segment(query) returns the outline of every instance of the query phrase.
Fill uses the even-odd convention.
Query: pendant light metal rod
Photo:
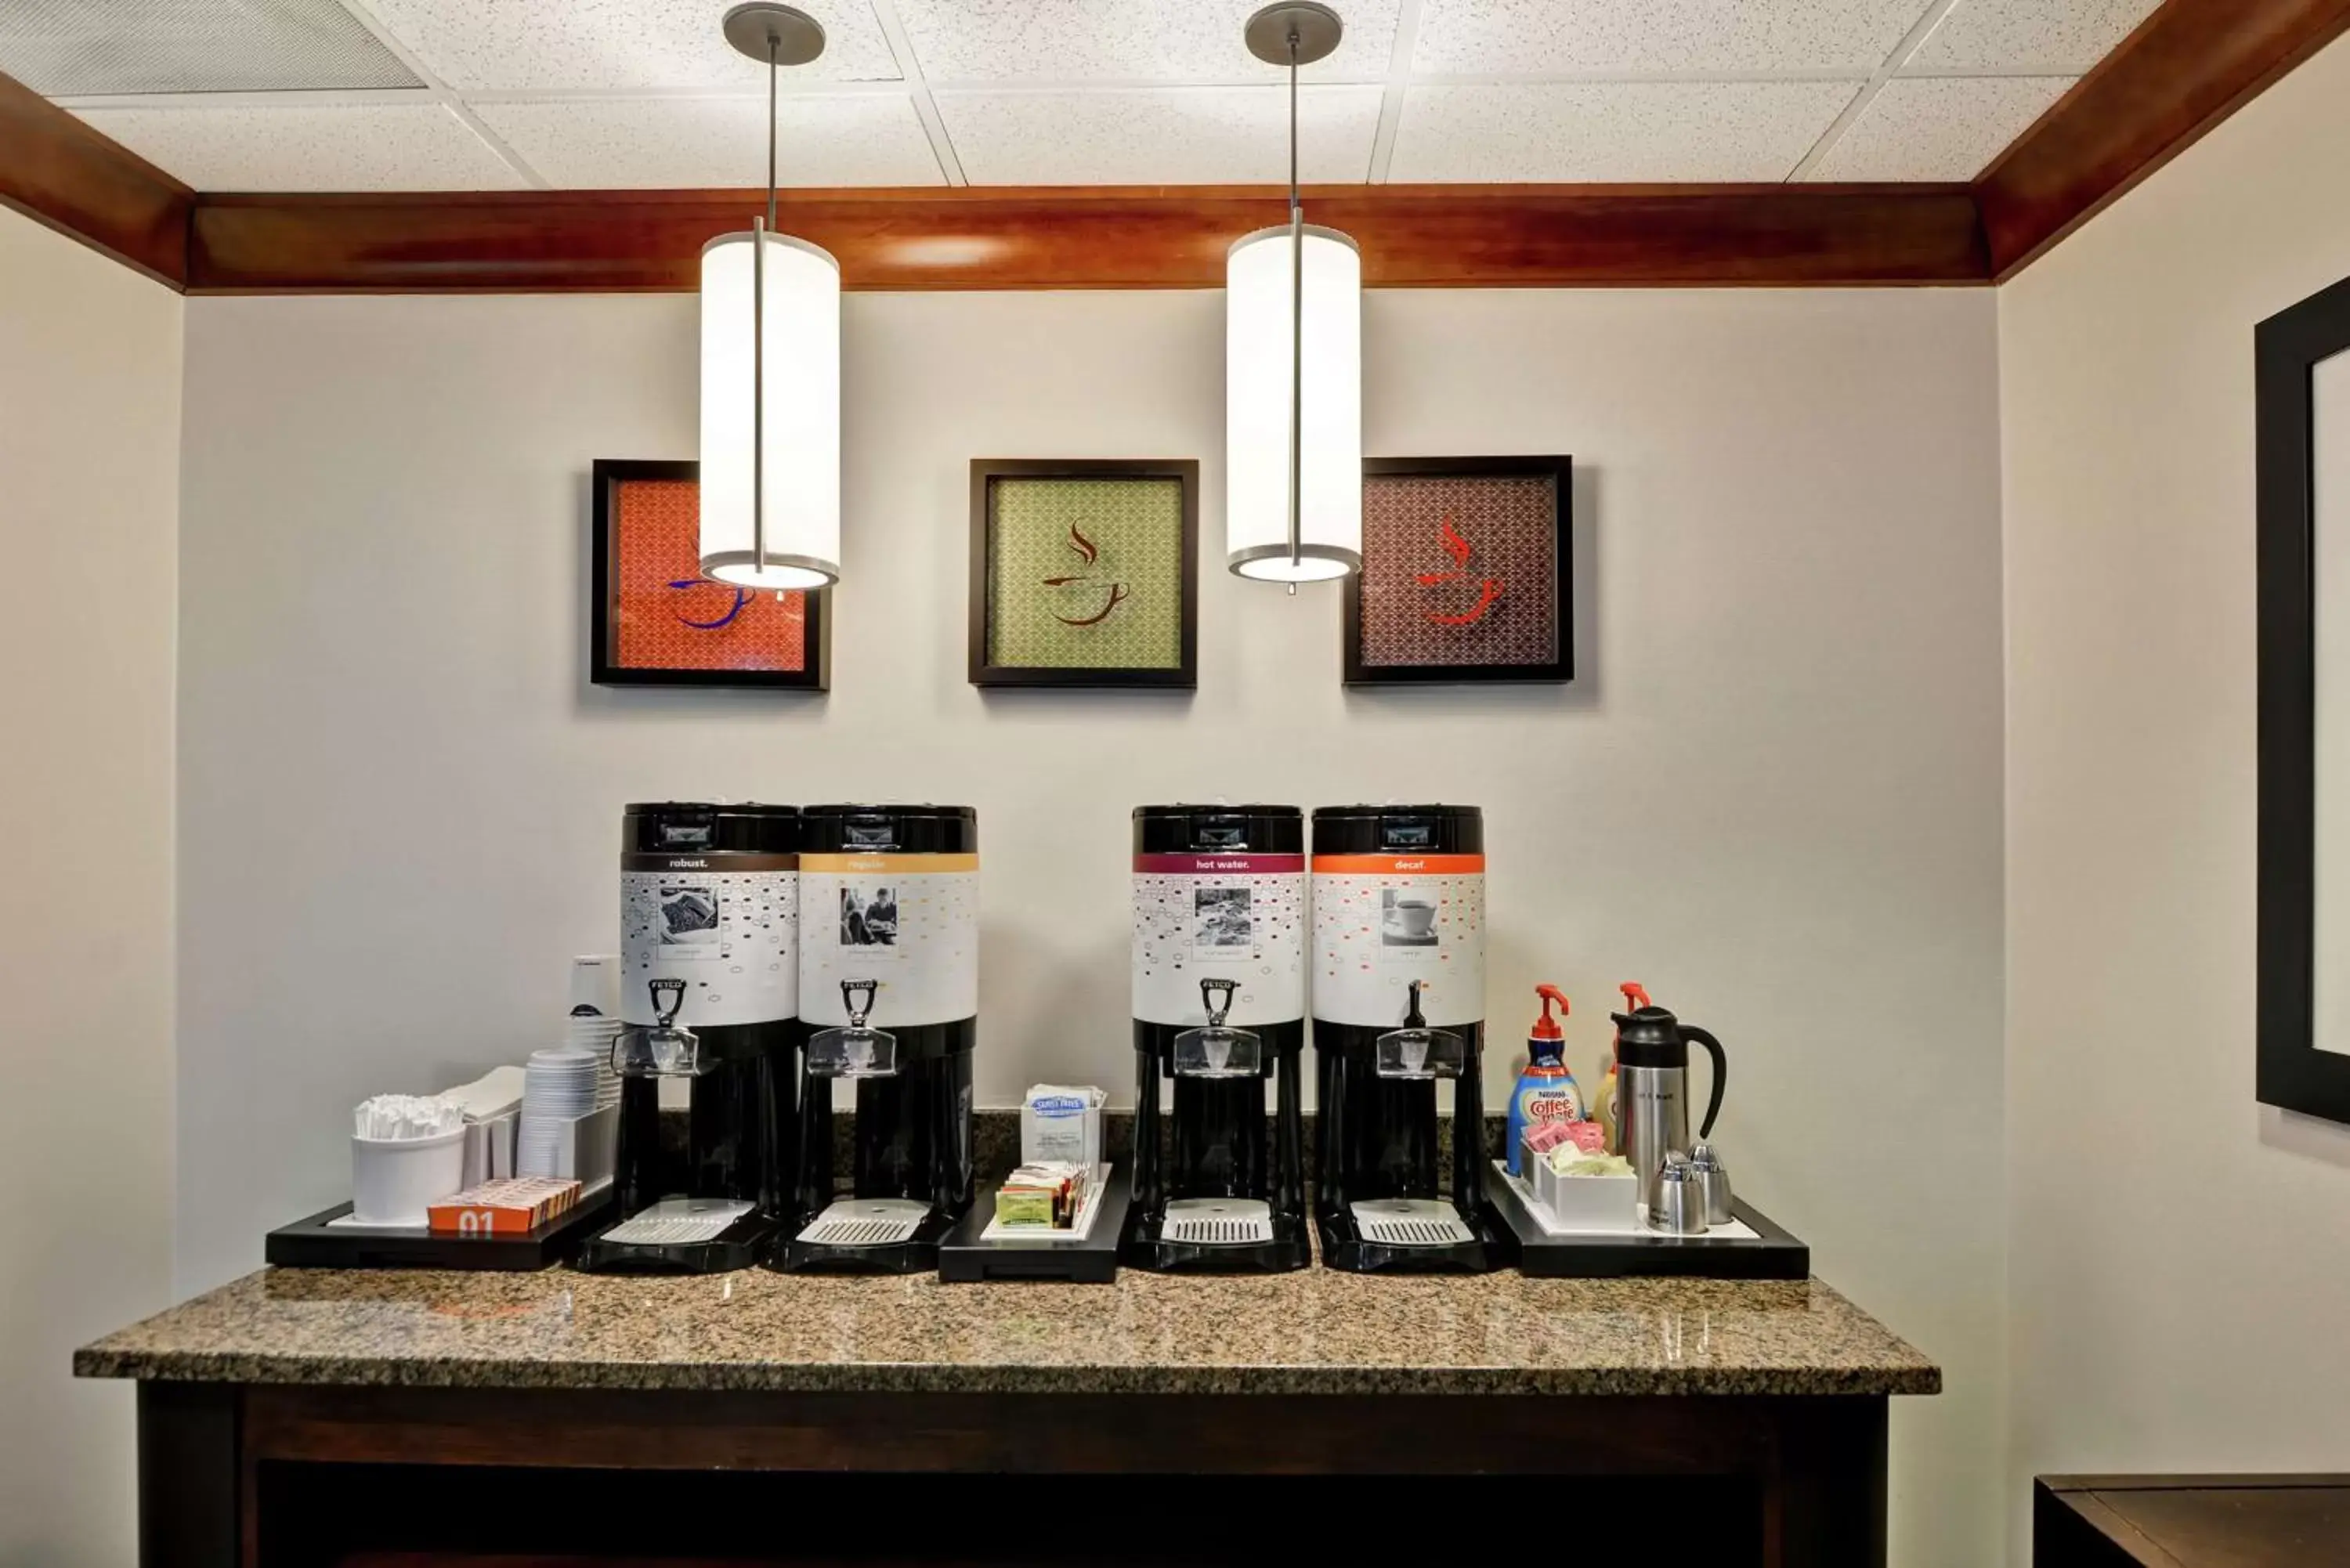
[[[778,38],[769,36],[769,82],[767,142],[767,202],[764,221],[754,217],[754,249],[753,541],[754,570],[763,575],[767,566],[764,495],[764,270],[766,237],[774,230],[775,219],[775,149]]]
[[[1289,57],[1289,181],[1292,277],[1292,385],[1289,470],[1289,546],[1293,569],[1302,561],[1302,419],[1303,225],[1298,178],[1298,136],[1297,111],[1299,31],[1293,21],[1287,35]]]

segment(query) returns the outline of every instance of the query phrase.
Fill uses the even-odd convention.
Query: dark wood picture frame
[[[803,669],[796,671],[649,668],[619,664],[616,655],[618,619],[616,614],[617,490],[623,483],[650,481],[698,481],[700,465],[694,461],[598,459],[592,464],[590,546],[591,569],[590,681],[597,685],[725,688],[825,691],[828,689],[831,591],[829,587],[806,593]]]
[[[2315,785],[2315,448],[2314,373],[2319,364],[2350,351],[2350,278],[2261,323],[2255,332],[2256,386],[2258,699],[2257,1099],[2262,1104],[2350,1124],[2350,1056],[2319,1049],[2314,1037]]]
[[[1554,596],[1557,617],[1555,656],[1550,662],[1525,665],[1367,665],[1362,657],[1364,581],[1359,575],[1345,585],[1342,626],[1343,680],[1347,686],[1449,683],[1566,683],[1574,679],[1572,457],[1557,455],[1366,459],[1364,465],[1366,483],[1381,477],[1411,476],[1458,478],[1548,476],[1554,480],[1556,501]]]
[[[1200,463],[1194,459],[1109,460],[973,459],[971,463],[971,519],[968,641],[968,680],[974,686],[995,688],[1103,688],[1197,689]],[[989,556],[993,529],[994,481],[1005,478],[1128,478],[1172,479],[1180,483],[1181,499],[1180,664],[1160,668],[1014,666],[993,663],[989,632]]]

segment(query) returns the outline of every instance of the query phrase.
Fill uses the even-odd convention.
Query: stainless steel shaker
[[[1700,1142],[1690,1155],[1690,1168],[1703,1194],[1706,1216],[1710,1225],[1726,1225],[1732,1220],[1732,1195],[1729,1174],[1711,1143]]]
[[[1648,1223],[1651,1230],[1676,1235],[1697,1235],[1705,1233],[1709,1228],[1702,1187],[1696,1170],[1678,1155],[1658,1171],[1655,1184],[1657,1198],[1648,1210]]]
[[[1653,1209],[1658,1200],[1658,1179],[1669,1155],[1690,1149],[1687,1083],[1690,1042],[1694,1040],[1711,1054],[1713,1068],[1709,1103],[1698,1136],[1709,1137],[1720,1109],[1726,1079],[1726,1063],[1721,1043],[1706,1030],[1680,1023],[1669,1010],[1651,1005],[1611,1016],[1617,1028],[1616,1101],[1620,1150],[1639,1179],[1639,1202]]]

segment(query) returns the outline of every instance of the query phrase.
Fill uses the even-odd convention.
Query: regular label
[[[1400,1027],[1409,1011],[1410,982],[1420,981],[1420,1011],[1430,1026],[1458,1026],[1484,1021],[1484,857],[1481,855],[1380,855],[1313,857],[1314,1012],[1316,1019],[1361,1027]]]
[[[799,877],[795,856],[708,853],[682,855],[637,853],[623,855],[621,1016],[628,1023],[649,1026],[656,1023],[649,983],[657,979],[681,979],[686,985],[676,1022],[689,1028],[769,1023],[795,1017],[799,985]]]
[[[801,950],[801,1017],[818,1025],[842,1025],[847,1022],[842,982],[870,981],[877,986],[870,1023],[880,1028],[948,1023],[976,1016],[978,993],[977,856],[876,853],[806,855],[801,857],[801,900],[806,915]]]
[[[1136,855],[1133,875],[1132,1005],[1135,1018],[1159,1025],[1197,1026],[1208,1022],[1201,980],[1232,980],[1237,986],[1227,1023],[1242,1026],[1301,1021],[1305,1015],[1305,858],[1299,855],[1228,853]]]

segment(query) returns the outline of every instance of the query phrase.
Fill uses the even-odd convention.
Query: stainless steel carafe
[[[1720,1109],[1726,1079],[1726,1062],[1721,1043],[1705,1029],[1680,1023],[1669,1010],[1651,1005],[1611,1016],[1617,1027],[1616,1105],[1620,1150],[1640,1180],[1639,1203],[1651,1208],[1658,1199],[1658,1179],[1669,1153],[1688,1154],[1692,1146],[1689,1124],[1687,1080],[1690,1041],[1695,1041],[1711,1055],[1713,1068],[1709,1103],[1697,1136],[1709,1137]]]

